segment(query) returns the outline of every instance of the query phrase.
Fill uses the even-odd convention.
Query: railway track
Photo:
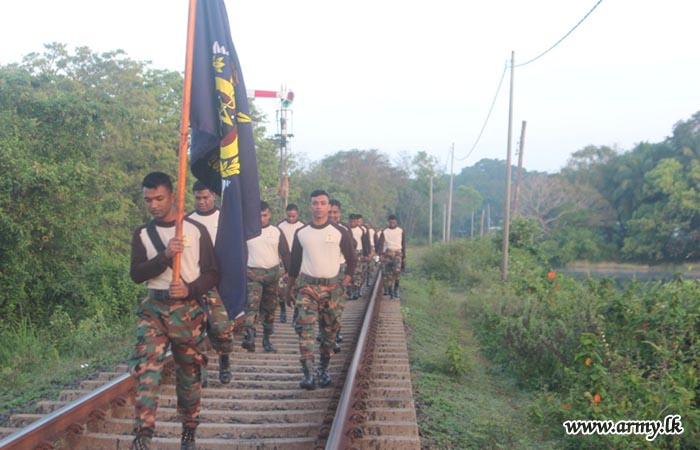
[[[377,294],[382,279],[377,275],[371,291],[357,301],[348,301],[342,318],[343,350],[331,360],[330,370],[333,381],[331,387],[309,391],[301,389],[298,384],[301,377],[297,336],[290,324],[277,324],[273,340],[278,353],[265,353],[259,344],[255,353],[249,353],[238,346],[232,356],[233,381],[225,386],[218,382],[217,358],[212,353],[208,369],[208,387],[203,389],[201,419],[197,432],[197,448],[201,450],[246,449],[399,449],[420,449],[403,325],[398,302]],[[113,373],[103,373],[95,380],[83,381],[80,390],[63,391],[58,401],[42,402],[38,414],[17,414],[10,421],[16,428],[0,429],[0,450],[128,450],[132,437],[134,380],[124,373],[125,367]],[[179,450],[181,425],[176,419],[174,377],[171,373],[166,376],[159,403],[154,449]]]

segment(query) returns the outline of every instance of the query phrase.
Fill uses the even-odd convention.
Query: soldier
[[[363,284],[363,277],[365,273],[366,258],[369,252],[369,247],[368,236],[365,231],[360,225],[361,216],[358,214],[350,214],[350,231],[355,243],[355,252],[358,260],[357,267],[353,276],[352,283],[352,289],[348,300],[357,300],[360,296],[361,288]]]
[[[212,289],[203,299],[206,303],[208,324],[207,333],[211,346],[218,355],[219,363],[219,379],[222,384],[229,384],[232,378],[229,355],[233,350],[233,336],[234,322],[229,320],[225,307],[216,289]],[[206,227],[212,242],[216,243],[219,216],[220,212],[215,203],[215,194],[200,181],[195,181],[193,188],[195,200],[195,210],[186,216],[200,223]],[[202,369],[202,387],[207,387],[206,367]]]
[[[405,267],[405,259],[406,255],[405,246],[405,238],[403,230],[399,227],[396,215],[388,215],[388,227],[382,231],[377,246],[377,251],[382,256],[383,272],[384,295],[388,295],[392,298],[399,298],[399,282],[401,273]]]
[[[137,309],[137,343],[129,359],[129,371],[138,383],[134,401],[136,417],[134,428],[135,439],[130,447],[135,450],[149,450],[155,427],[156,408],[162,380],[162,371],[167,351],[171,347],[176,369],[177,413],[183,425],[180,450],[195,450],[195,432],[199,422],[201,390],[201,368],[206,365],[207,357],[200,349],[206,322],[206,315],[199,300],[216,285],[219,275],[212,242],[205,227],[190,219],[183,219],[183,238],[175,238],[175,195],[170,177],[162,172],[151,172],[142,181],[144,202],[154,220],[135,229],[132,240],[130,276],[134,282],[147,284],[148,294]],[[181,279],[172,281],[172,263],[174,255],[181,253]]]
[[[255,352],[256,323],[260,314],[262,316],[263,336],[263,349],[267,352],[276,352],[275,348],[270,341],[270,337],[274,330],[274,319],[277,303],[277,292],[280,273],[280,262],[287,269],[289,265],[290,252],[284,233],[276,226],[270,224],[271,212],[267,202],[261,201],[261,222],[262,230],[260,235],[247,241],[248,258],[247,265],[247,279],[248,301],[246,311],[245,336],[242,342],[242,347],[250,352]]]
[[[291,203],[286,208],[286,218],[277,225],[280,230],[284,233],[287,243],[291,246],[295,231],[305,224],[305,223],[299,219],[298,205]],[[279,288],[280,319],[280,323],[286,323],[287,319],[286,312],[285,296],[287,283],[287,276],[285,271],[280,277]]]
[[[328,215],[330,207],[328,194],[322,190],[317,190],[311,193],[310,209],[312,221],[296,231],[292,248],[292,252],[287,293],[287,304],[292,307],[296,302],[299,314],[294,327],[299,336],[300,356],[304,377],[300,383],[301,388],[312,390],[317,386],[314,377],[314,323],[318,321],[321,337],[320,362],[317,372],[318,382],[321,387],[330,386],[331,380],[328,368],[344,304],[343,287],[349,285],[356,265],[356,259],[350,236],[339,226],[329,221]],[[345,257],[346,267],[342,282],[339,282],[340,254]],[[293,293],[297,277],[299,282],[295,300]]]
[[[337,199],[332,199],[328,202],[330,206],[329,211],[329,221],[340,226],[349,234],[349,226],[341,222],[342,205]],[[341,327],[339,326],[335,341],[333,347],[334,353],[340,352],[341,348],[339,344],[343,341],[343,337],[341,334]],[[342,284],[342,279],[344,275],[346,267],[346,262],[344,257],[341,252],[340,259],[339,280]],[[347,292],[343,289],[343,295],[347,298]],[[321,342],[320,335],[319,335],[316,341]]]

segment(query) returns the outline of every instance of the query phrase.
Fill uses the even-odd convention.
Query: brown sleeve
[[[405,260],[406,254],[405,235],[405,234],[406,233],[402,230],[401,248],[402,256]]]
[[[218,283],[219,277],[219,273],[213,245],[208,232],[204,226],[195,221],[189,219],[187,220],[198,228],[200,233],[199,244],[200,251],[199,255],[200,273],[199,277],[187,285],[189,293],[189,298],[198,298],[210,291]]]
[[[285,271],[289,271],[291,255],[289,248],[289,246],[284,233],[280,229],[280,237],[278,249],[279,255],[281,259],[285,269]]]
[[[297,236],[298,232],[302,229],[300,227],[295,233],[292,246],[291,252],[290,263],[288,271],[289,276],[296,279],[299,275],[300,270],[302,261],[303,249]]]
[[[141,239],[141,233],[145,225],[135,229],[132,239],[131,249],[130,276],[135,283],[140,284],[163,273],[172,264],[171,259],[167,258],[164,251],[159,253],[152,259],[148,261],[146,250]]]
[[[341,227],[336,227],[342,232],[342,236],[340,244],[341,251],[346,261],[346,266],[345,275],[353,276],[357,263],[357,256],[355,250],[354,240],[350,231],[343,231]]]
[[[384,237],[384,233],[382,233],[378,240],[377,238],[376,245],[376,250],[377,254],[381,255],[383,253]]]

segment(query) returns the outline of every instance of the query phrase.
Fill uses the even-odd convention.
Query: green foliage
[[[469,288],[488,281],[495,281],[499,278],[498,261],[498,250],[494,242],[489,239],[469,240],[465,239],[452,241],[452,244],[435,244],[430,251],[423,256],[420,266],[420,271],[423,276],[437,280],[443,280],[464,288]]]
[[[519,384],[540,392],[538,401],[529,410],[530,416],[564,442],[566,448],[662,448],[675,449],[696,448],[700,442],[700,411],[698,407],[700,346],[700,302],[700,282],[679,280],[649,284],[632,283],[619,290],[611,280],[588,280],[581,283],[543,267],[532,253],[520,249],[511,255],[509,278],[507,285],[489,284],[474,285],[467,294],[473,301],[465,311],[474,321],[476,332],[484,352],[504,370],[516,376]],[[561,424],[566,420],[578,419],[599,420],[662,420],[668,414],[680,414],[685,432],[680,435],[658,436],[652,443],[641,436],[613,435],[583,436],[565,436]],[[437,248],[430,252],[447,257],[449,253]],[[423,260],[435,265],[435,256],[428,254]]]

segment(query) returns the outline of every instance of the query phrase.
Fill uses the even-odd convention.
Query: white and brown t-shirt
[[[405,257],[405,240],[403,230],[398,226],[392,229],[387,227],[383,230],[379,239],[378,246],[381,253],[385,253],[388,250],[396,252],[401,252]]]
[[[291,262],[289,272],[289,277],[296,278],[302,273],[317,278],[334,278],[339,274],[341,255],[345,258],[346,264],[345,275],[351,276],[354,272],[357,261],[351,236],[339,225],[329,222],[322,225],[307,224],[300,228],[295,235],[291,253]]]
[[[207,293],[218,281],[219,275],[213,247],[209,234],[204,226],[186,217],[183,221],[183,232],[184,250],[181,257],[181,277],[189,289],[189,298],[196,298]],[[169,290],[172,279],[172,259],[166,257],[165,251],[158,252],[148,234],[146,225],[142,225],[135,230],[132,238],[130,275],[133,281],[137,283],[145,283],[149,289]],[[175,237],[175,221],[156,224],[156,231],[163,243],[167,247],[168,242]]]
[[[252,268],[270,269],[279,266],[281,261],[286,269],[289,267],[289,263],[290,253],[288,244],[284,234],[277,226],[271,225],[262,228],[259,236],[246,241],[248,253],[247,267]]]
[[[297,230],[306,224],[300,220],[297,220],[294,224],[290,223],[286,220],[281,221],[277,226],[284,234],[288,244],[291,246],[293,242],[294,235]]]
[[[209,232],[212,243],[216,243],[217,234],[220,211],[218,207],[216,207],[208,212],[202,213],[195,210],[186,216],[204,225]]]

